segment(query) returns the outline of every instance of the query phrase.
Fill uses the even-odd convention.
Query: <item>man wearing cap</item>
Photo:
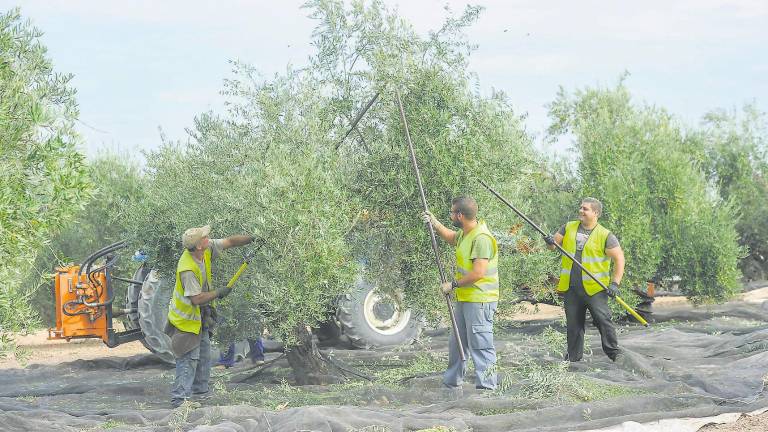
[[[213,302],[217,299],[223,298],[231,292],[231,288],[223,287],[213,290],[211,286],[211,262],[216,260],[222,251],[232,247],[242,246],[253,242],[253,237],[248,235],[236,235],[221,239],[209,239],[210,225],[187,229],[182,236],[183,252],[177,266],[174,292],[170,301],[166,332],[171,338],[172,350],[176,359],[175,379],[171,391],[171,405],[176,408],[193,395],[205,395],[209,390],[210,366],[210,333],[214,324]]]

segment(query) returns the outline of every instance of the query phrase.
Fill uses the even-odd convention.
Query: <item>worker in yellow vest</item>
[[[186,230],[182,236],[182,245],[184,249],[177,266],[174,290],[170,302],[166,332],[171,338],[171,345],[176,361],[175,379],[171,391],[171,404],[174,409],[193,396],[203,398],[208,394],[211,364],[210,337],[215,321],[214,300],[223,298],[230,293],[232,288],[222,287],[215,290],[212,287],[212,264],[224,250],[253,242],[253,237],[248,235],[236,235],[221,239],[210,240],[210,225]]]
[[[455,231],[444,226],[428,211],[421,214],[425,223],[431,223],[437,233],[449,244],[456,246],[456,271],[452,281],[441,284],[440,289],[442,294],[455,294],[455,314],[459,336],[465,351],[465,357],[471,357],[475,366],[475,388],[480,389],[495,389],[497,385],[497,375],[494,370],[497,358],[493,338],[493,321],[499,297],[498,258],[498,248],[496,240],[484,221],[478,221],[477,217],[478,209],[477,202],[470,196],[461,196],[453,199],[449,215],[452,225],[459,229]],[[443,383],[446,387],[454,388],[462,386],[466,370],[466,361],[462,361],[455,339],[451,336],[449,344],[449,365],[443,377]]]
[[[586,312],[588,309],[601,336],[602,348],[604,352],[611,360],[615,361],[620,352],[615,329],[611,319],[611,311],[607,303],[608,296],[615,297],[619,292],[619,286],[623,277],[625,261],[624,254],[616,236],[597,222],[602,213],[602,203],[594,198],[583,198],[578,213],[578,220],[565,223],[554,236],[547,236],[545,240],[553,250],[555,243],[559,244],[607,287],[607,291],[587,275],[566,256],[562,257],[559,283],[557,289],[564,298],[564,305],[567,327],[567,352],[564,356],[565,360],[580,361],[583,355]],[[613,272],[611,276],[611,262],[613,262]]]

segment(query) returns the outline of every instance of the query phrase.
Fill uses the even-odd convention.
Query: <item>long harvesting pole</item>
[[[349,135],[357,126],[357,125],[365,114],[371,107],[379,97],[379,93],[377,92],[358,114],[352,122],[350,127],[345,134],[341,140],[336,144],[335,149],[338,150],[338,149],[344,141]]]
[[[427,203],[421,178],[420,172],[414,150],[401,98],[400,92],[396,90],[397,100],[401,117],[403,124],[412,164],[414,169],[421,200],[424,210],[428,211]],[[462,361],[466,361],[463,344],[459,335],[457,323],[450,295],[446,293],[445,297],[451,320],[453,333]],[[435,262],[439,272],[441,283],[448,282],[445,270],[440,259],[435,232],[432,224],[430,221],[427,225],[435,258]]]

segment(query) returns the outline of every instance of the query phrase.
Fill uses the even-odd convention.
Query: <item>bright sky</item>
[[[703,113],[716,108],[736,108],[753,101],[765,112],[768,107],[768,0],[651,0],[639,2],[594,0],[523,0],[475,2],[486,7],[478,23],[469,33],[470,40],[480,45],[470,60],[470,68],[478,74],[484,94],[495,88],[506,92],[519,112],[528,114],[527,127],[540,137],[547,125],[546,104],[553,99],[560,85],[570,89],[596,85],[611,86],[625,70],[632,74],[626,84],[637,98],[668,109],[688,124],[696,124]],[[127,1],[81,0],[0,0],[0,12],[19,5],[23,15],[45,32],[43,40],[58,72],[74,73],[80,108],[85,152],[92,156],[107,148],[135,154],[159,146],[159,127],[171,139],[186,139],[184,128],[190,126],[195,115],[208,110],[222,110],[224,100],[218,93],[225,78],[231,76],[228,60],[237,59],[254,65],[267,76],[284,70],[288,63],[302,67],[311,53],[310,36],[315,24],[299,1],[193,0],[139,0]],[[447,4],[458,14],[467,2],[438,0],[387,0],[422,33],[438,27],[446,14],[442,7]]]

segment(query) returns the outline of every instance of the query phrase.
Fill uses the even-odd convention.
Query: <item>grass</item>
[[[496,370],[500,377],[500,383],[494,394],[498,396],[511,396],[531,400],[540,400],[551,399],[564,402],[573,401],[591,401],[642,393],[640,390],[620,385],[603,383],[569,370],[569,362],[565,361],[560,362],[542,361],[538,360],[528,353],[518,351],[512,354],[510,360],[505,363],[505,359],[500,357]],[[542,352],[559,357],[567,348],[566,334],[550,326],[545,328],[539,335],[526,338],[527,345],[534,348],[534,352]],[[585,334],[585,355],[591,355],[592,352]]]
[[[479,416],[487,416],[496,415],[509,414],[522,411],[520,409],[514,408],[484,408],[486,409],[473,410],[473,413]]]
[[[213,372],[212,383],[215,404],[246,404],[280,412],[288,408],[315,405],[382,406],[394,408],[419,401],[414,398],[414,389],[411,378],[439,376],[447,367],[447,352],[430,352],[425,346],[423,351],[412,353],[397,353],[381,359],[353,362],[350,366],[374,378],[374,382],[356,380],[324,386],[294,386],[289,384],[290,370],[280,371],[274,369],[271,379],[281,380],[279,384],[268,384],[241,386],[227,386],[227,374]],[[542,352],[560,355],[566,348],[566,335],[553,327],[547,327],[539,335],[530,337],[519,347],[527,347],[525,351],[517,350],[500,356],[496,370],[500,376],[500,384],[496,391],[488,396],[517,398],[523,400],[550,400],[560,403],[594,401],[642,393],[641,390],[597,380],[569,371],[569,362],[547,361],[539,358]],[[478,415],[495,415],[520,411],[521,407],[511,408],[481,408],[473,411]]]
[[[541,341],[547,352],[556,356],[562,355],[567,350],[567,338],[565,333],[558,331],[549,325],[543,331],[540,336]]]
[[[279,411],[292,407],[312,405],[365,405],[377,399],[371,397],[372,385],[356,381],[346,383],[323,386],[323,391],[315,391],[314,389],[290,385],[285,379],[280,385],[268,385],[245,388],[233,388],[224,393],[217,394],[216,402],[229,404],[236,403],[242,403],[260,407],[270,410]]]
[[[172,431],[177,432],[181,432],[187,422],[190,413],[195,409],[201,406],[199,403],[191,401],[185,401],[177,408],[173,412],[168,422],[168,426]]]
[[[17,361],[22,367],[26,367],[30,358],[31,358],[32,352],[30,348],[17,345],[13,346],[13,352],[14,356]]]
[[[383,360],[363,363],[356,363],[356,367],[375,377],[377,383],[392,386],[403,386],[408,379],[411,378],[440,373],[447,367],[447,352],[421,352],[414,358],[407,360],[401,360],[399,356],[394,356],[382,359]]]
[[[127,426],[125,423],[119,421],[113,420],[109,420],[96,426],[91,428],[82,429],[81,432],[96,432],[101,431],[108,430],[120,427]]]
[[[554,327],[546,326],[539,335],[525,337],[525,345],[532,347],[536,350],[544,352],[552,356],[561,358],[567,350],[567,337],[566,333],[558,330]],[[589,356],[593,354],[591,347],[591,338],[590,334],[585,332],[584,337],[584,355]]]
[[[501,396],[512,396],[529,400],[540,400],[551,399],[564,402],[577,402],[594,401],[644,393],[644,391],[629,387],[616,384],[607,384],[569,371],[569,363],[564,361],[555,363],[548,362],[540,363],[531,357],[524,355],[510,368],[499,367],[499,372],[502,377],[500,384],[494,394]]]
[[[22,401],[32,403],[30,402],[34,402],[37,400],[37,396],[26,395],[24,396],[19,396],[14,399],[16,399]]]
[[[293,386],[288,383],[288,375],[276,374],[279,380],[282,375],[281,384],[227,388],[225,375],[212,377],[212,386],[216,403],[243,403],[277,411],[292,407],[312,405],[346,405],[361,406],[372,405],[398,406],[403,404],[399,397],[392,395],[408,388],[408,379],[441,374],[447,366],[447,353],[421,352],[411,358],[403,358],[397,354],[375,361],[358,362],[350,366],[376,379],[372,382],[362,380],[353,380],[340,384],[325,385],[321,388]]]
[[[409,378],[440,374],[446,367],[447,354],[424,352],[411,359],[403,360],[397,355],[375,361],[356,364],[357,369],[376,377],[375,383],[357,380],[339,384],[328,385],[321,388],[291,386],[285,378],[279,385],[265,385],[253,387],[226,389],[223,383],[214,383],[214,389],[219,403],[243,403],[277,411],[293,407],[312,405],[349,405],[353,406],[382,405],[393,407],[403,405],[407,401],[399,400],[398,391],[407,390]],[[600,382],[570,371],[568,362],[541,362],[526,354],[517,354],[514,359],[505,366],[497,366],[502,381],[494,394],[498,396],[534,400],[550,399],[563,402],[578,402],[599,400],[641,393],[638,389]],[[549,347],[564,343],[564,335],[554,330],[545,332],[537,338],[540,345]],[[506,409],[478,410],[477,415],[492,415],[515,411]]]

